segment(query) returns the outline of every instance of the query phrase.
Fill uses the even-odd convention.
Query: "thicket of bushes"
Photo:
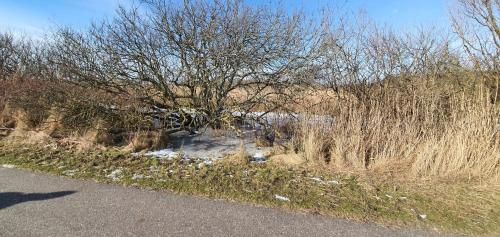
[[[0,107],[3,115],[0,126],[12,127],[11,114],[19,108],[24,112],[30,128],[40,127],[55,110],[63,132],[84,131],[97,127],[116,134],[134,131],[151,131],[155,129],[150,115],[143,112],[170,110],[186,107],[197,109],[206,115],[208,124],[218,127],[223,111],[256,112],[277,111],[332,116],[335,120],[315,123],[300,120],[295,126],[292,150],[299,152],[312,165],[337,170],[399,170],[412,176],[479,177],[500,177],[499,92],[500,31],[498,25],[499,1],[458,0],[452,19],[453,34],[444,34],[437,29],[397,32],[356,17],[333,13],[324,15],[321,21],[309,20],[302,14],[287,14],[283,11],[249,6],[238,0],[216,1],[190,1],[180,5],[161,0],[139,2],[138,8],[126,9],[120,8],[115,19],[95,24],[87,31],[80,32],[70,29],[60,29],[44,42],[17,39],[8,33],[0,34]]]

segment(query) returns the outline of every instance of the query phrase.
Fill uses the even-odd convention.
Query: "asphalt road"
[[[37,236],[207,236],[438,236],[434,233],[411,230],[397,230],[375,225],[345,220],[335,219],[314,215],[287,212],[283,210],[209,199],[179,195],[166,192],[159,192],[119,186],[101,184],[90,181],[82,181],[31,172],[23,170],[0,168],[0,236],[18,236],[22,237]]]

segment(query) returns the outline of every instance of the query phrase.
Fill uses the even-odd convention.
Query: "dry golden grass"
[[[132,137],[129,144],[125,149],[128,149],[134,151],[140,151],[148,149],[162,149],[167,147],[168,143],[168,135],[162,132],[154,131],[140,131],[131,135]]]
[[[355,100],[351,98],[334,103],[324,104],[323,111],[329,112],[336,118],[334,123],[300,123],[298,137],[301,153],[309,165],[337,171],[354,171],[359,173],[376,171],[383,173],[390,169],[400,170],[399,174],[408,178],[417,178],[430,179],[434,178],[475,179],[490,179],[497,180],[500,175],[500,109],[489,101],[489,94],[479,87],[477,92],[466,95],[458,93],[450,96],[441,96],[440,92],[429,92],[425,95],[416,92],[410,97],[396,91],[386,91],[384,96],[377,95],[366,101]]]
[[[233,155],[230,156],[226,159],[228,163],[236,165],[245,165],[250,163],[250,155],[247,151],[243,142],[244,141],[240,142],[240,145],[237,152]]]
[[[303,155],[298,154],[294,153],[282,153],[284,154],[280,154],[274,155],[269,158],[272,163],[282,166],[298,166],[302,165],[306,162]]]

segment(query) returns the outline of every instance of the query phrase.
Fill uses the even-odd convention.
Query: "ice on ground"
[[[310,115],[295,113],[290,113],[268,112],[251,112],[247,113],[238,111],[232,112],[232,116],[244,116],[252,120],[252,119],[261,120],[271,124],[276,124],[289,122],[301,120],[306,120],[310,124],[331,124],[335,122],[335,118],[331,116],[325,115]],[[253,124],[254,126],[259,127],[259,124]]]
[[[254,162],[265,162],[266,159],[265,154],[272,149],[268,147],[264,148],[258,147],[255,143],[255,133],[263,128],[259,122],[263,121],[270,124],[279,124],[297,120],[298,119],[304,119],[310,123],[316,125],[328,125],[335,122],[334,117],[326,115],[312,115],[272,112],[267,113],[261,112],[251,112],[247,113],[238,111],[232,111],[233,116],[243,116],[247,118],[244,124],[239,127],[240,131],[238,132],[228,130],[224,131],[207,128],[203,131],[199,131],[196,135],[190,134],[186,131],[181,131],[170,135],[171,146],[167,149],[148,152],[143,155],[162,159],[172,159],[180,157],[184,159],[198,159],[208,165],[214,160],[220,159],[236,153],[240,148],[241,144],[243,144],[248,154],[254,154],[252,157]],[[142,155],[139,153],[133,153],[133,155]],[[159,107],[155,109],[162,111]],[[184,111],[189,113],[191,111]]]
[[[106,177],[113,179],[115,181],[120,179],[122,174],[122,170],[121,169],[117,169],[113,171],[108,175]]]
[[[191,135],[187,132],[178,132],[171,135],[170,139],[171,143],[171,148],[144,153],[145,156],[154,157],[161,159],[173,159],[179,157],[186,159],[198,160],[206,165],[211,165],[214,161],[236,153],[239,151],[241,144],[244,145],[246,152],[253,154],[253,159],[260,162],[266,159],[265,154],[272,149],[269,147],[257,147],[254,141],[254,137],[251,133],[245,134],[239,136],[231,131],[222,131],[226,134],[217,134],[222,132],[208,129],[204,133],[197,135]],[[140,153],[133,153],[133,155],[140,155]]]
[[[3,168],[12,169],[16,167],[15,165],[5,164],[2,165]]]
[[[249,154],[264,153],[271,148],[261,148],[256,146],[254,136],[251,134],[243,134],[239,136],[233,132],[229,131],[223,131],[227,134],[216,134],[221,132],[219,131],[208,129],[203,133],[195,136],[191,136],[181,132],[172,135],[171,138],[173,151],[182,151],[187,156],[192,159],[197,158],[204,160],[209,160],[220,159],[232,154],[234,154],[239,150],[242,143]]]
[[[265,162],[267,158],[266,157],[262,152],[258,152],[256,153],[252,156],[252,160],[256,162]]]
[[[276,193],[275,198],[281,201],[288,201],[286,202],[290,201],[290,199],[284,196],[282,196],[277,194]]]

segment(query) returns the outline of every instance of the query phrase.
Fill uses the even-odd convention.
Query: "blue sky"
[[[8,30],[13,32],[36,36],[40,36],[59,25],[67,25],[79,28],[85,27],[92,21],[112,16],[116,7],[120,4],[130,4],[133,0],[0,0],[0,31]],[[367,13],[369,17],[379,23],[386,23],[397,29],[403,29],[429,25],[445,28],[448,24],[448,16],[447,9],[453,0],[281,0],[281,4],[289,9],[303,8],[311,14],[323,8],[339,5],[349,12],[358,12],[361,8]],[[251,4],[257,4],[273,2],[272,0],[246,0]]]

